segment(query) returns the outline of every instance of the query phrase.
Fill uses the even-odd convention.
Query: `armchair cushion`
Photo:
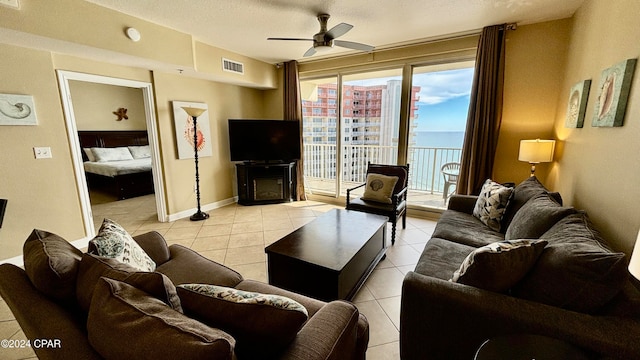
[[[501,222],[505,212],[513,193],[513,188],[502,185],[489,179],[487,179],[483,185],[480,193],[478,197],[473,211],[473,215],[490,228],[495,231],[500,231],[501,227]]]
[[[398,181],[398,176],[389,176],[373,173],[367,174],[366,186],[362,198],[366,200],[374,201],[388,204],[392,204],[391,196]]]
[[[23,245],[24,263],[24,267],[28,277],[37,289],[47,295],[59,301],[67,302],[75,300],[75,293],[76,289],[75,282],[76,276],[79,268],[82,252],[60,236],[43,230],[34,229]]]
[[[109,219],[104,219],[97,236],[91,240],[97,251],[97,255],[112,258],[124,263],[129,264],[140,271],[154,271],[156,267],[155,263],[127,232],[125,229],[114,221]]]
[[[101,278],[96,286],[87,321],[87,329],[89,341],[96,351],[106,359],[234,359],[235,340],[228,334],[218,329],[212,328],[196,320],[190,318],[168,307],[165,303],[130,285],[113,279]],[[126,343],[132,339],[136,341]]]
[[[297,333],[308,318],[308,312],[301,304],[284,296],[265,294],[206,284],[182,284],[177,287],[179,296],[187,313],[209,325],[223,330],[231,334],[237,341],[237,355],[249,358],[263,357],[267,354],[273,354],[281,350],[294,339]]]

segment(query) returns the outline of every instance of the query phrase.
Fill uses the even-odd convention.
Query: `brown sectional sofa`
[[[368,322],[352,303],[344,301],[323,302],[256,281],[245,279],[238,273],[180,245],[168,246],[160,234],[152,232],[133,238],[157,265],[155,272],[140,272],[114,260],[108,260],[81,252],[64,240],[51,233],[35,230],[25,244],[25,269],[9,264],[0,264],[0,293],[12,311],[28,339],[57,339],[60,346],[33,348],[40,359],[165,358],[253,359],[364,359],[369,339]],[[206,303],[199,307],[199,299],[181,303],[177,294],[189,290],[181,288],[180,284],[211,284],[228,287],[232,291],[279,295],[295,301],[304,307],[306,315],[282,315],[284,310],[272,308],[264,312],[264,307],[233,304],[215,313],[217,307]],[[206,322],[212,316],[238,333],[232,335]],[[197,319],[197,314],[212,315]],[[294,322],[298,326],[283,328]],[[251,338],[252,334],[262,334],[257,338]]]
[[[582,349],[593,358],[620,359],[640,359],[640,302],[638,290],[629,282],[625,255],[611,250],[606,242],[594,228],[585,212],[562,206],[559,194],[548,192],[534,176],[515,187],[511,201],[507,206],[500,231],[491,230],[472,214],[477,200],[476,196],[454,195],[424,249],[414,271],[408,273],[404,279],[401,300],[400,351],[402,360],[421,359],[473,359],[477,350],[486,340],[506,335],[525,334],[542,335],[560,340]],[[538,239],[546,242],[546,246],[532,266],[521,279],[503,292],[488,291],[481,283],[473,286],[451,281],[453,275],[470,253],[490,243],[521,238]],[[506,267],[502,271],[506,276],[513,267]]]

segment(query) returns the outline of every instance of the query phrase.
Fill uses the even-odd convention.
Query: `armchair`
[[[402,228],[406,228],[407,193],[408,189],[408,182],[409,164],[405,165],[390,165],[374,164],[368,163],[367,174],[376,174],[397,177],[398,179],[391,195],[390,203],[387,203],[360,198],[351,199],[351,192],[368,184],[364,183],[352,188],[347,189],[346,202],[346,209],[387,216],[392,224],[391,241],[392,245],[395,244],[396,229],[396,225],[398,218],[402,217]]]

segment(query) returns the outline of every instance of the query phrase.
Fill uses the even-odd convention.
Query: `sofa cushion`
[[[96,284],[101,277],[105,277],[125,282],[154,296],[164,302],[176,311],[182,312],[182,308],[174,284],[163,274],[156,272],[140,272],[132,266],[120,262],[114,259],[101,257],[91,254],[83,254],[80,264],[77,277],[77,298],[78,304],[83,311],[88,313]]]
[[[96,247],[97,255],[105,257],[113,258],[121,262],[126,263],[136,268],[141,271],[154,271],[156,266],[155,263],[137,243],[133,239],[124,228],[111,219],[104,219],[97,236],[91,240],[92,245]]]
[[[185,310],[186,314],[198,319],[211,326],[219,328],[231,334],[237,340],[237,347],[236,351],[239,357],[252,358],[264,357],[269,354],[274,354],[282,349],[293,340],[299,330],[308,318],[307,310],[298,302],[282,296],[243,291],[232,288],[203,284],[183,284],[177,286],[178,294]]]
[[[610,300],[620,291],[627,279],[627,264],[624,253],[612,252],[600,235],[593,227],[584,211],[569,215],[559,221],[540,238],[549,242],[547,246],[532,269],[514,289],[513,294],[519,297],[575,311],[590,313],[596,311]]]
[[[25,242],[23,248],[24,267],[27,275],[35,287],[44,294],[56,300],[64,302],[75,302],[76,288],[76,278],[82,255],[82,252],[60,236],[43,230],[34,229]]]
[[[530,176],[515,187],[514,190],[513,196],[505,213],[503,219],[503,231],[507,229],[513,218],[520,208],[529,200],[535,196],[549,192],[540,181],[534,176]]]
[[[535,263],[548,241],[544,240],[508,240],[494,243],[478,248],[468,255],[457,270],[453,274],[452,281],[496,292],[505,292],[510,289],[522,279]]]
[[[561,219],[570,214],[574,213],[575,209],[571,207],[563,207],[556,202],[549,194],[544,193],[535,196],[528,201],[516,214],[510,224],[505,233],[505,240],[524,239],[537,239]]]
[[[427,243],[419,259],[414,271],[420,274],[444,280],[450,280],[452,275],[459,267],[466,257],[476,249],[475,247],[457,243],[436,237],[432,237]]]
[[[495,231],[500,231],[501,227],[502,218],[511,198],[513,191],[513,187],[508,187],[493,181],[491,179],[487,179],[483,185],[477,200],[473,211],[473,215],[490,228]]]
[[[441,215],[437,223],[432,236],[436,238],[440,238],[475,247],[483,246],[495,242],[504,240],[504,234],[499,232],[494,231],[489,228],[478,219],[470,214],[453,210],[446,210]]]
[[[108,359],[233,359],[235,340],[228,334],[218,329],[212,328],[196,320],[190,318],[168,307],[165,303],[130,285],[113,279],[101,278],[96,285],[87,321],[87,329],[89,342],[100,355]]]
[[[366,200],[379,202],[387,204],[392,204],[391,196],[399,178],[396,176],[390,176],[374,173],[367,174],[365,190],[362,199]]]

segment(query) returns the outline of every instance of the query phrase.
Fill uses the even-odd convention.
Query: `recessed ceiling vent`
[[[244,74],[244,67],[243,63],[238,62],[223,58],[222,59],[223,71],[232,72],[238,74]]]

